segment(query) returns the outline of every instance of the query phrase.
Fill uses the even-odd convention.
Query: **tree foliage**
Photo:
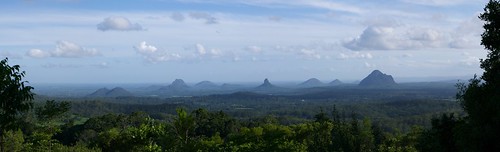
[[[488,52],[487,59],[481,59],[481,68],[485,71],[481,77],[474,76],[467,84],[458,84],[458,89],[457,98],[467,116],[466,117],[457,119],[452,115],[448,116],[444,115],[439,119],[432,120],[432,128],[424,132],[420,145],[420,150],[424,151],[428,150],[439,151],[456,151],[460,150],[467,151],[487,151],[495,149],[500,149],[500,138],[497,137],[500,135],[500,49],[500,1],[496,0],[490,0],[484,9],[484,12],[479,15],[479,18],[484,21],[482,38],[481,43]]]
[[[20,66],[16,65],[12,66],[8,65],[8,59],[0,60],[0,126],[1,130],[15,129],[15,123],[19,114],[28,110],[34,105],[31,101],[33,98],[33,93],[30,93],[33,87],[25,85],[26,81],[21,80],[25,75],[25,71],[20,71]]]
[[[30,101],[34,99],[33,98],[33,93],[30,93],[33,87],[25,85],[26,81],[21,80],[25,75],[25,71],[20,71],[20,66],[18,65],[10,66],[8,63],[8,58],[0,61],[0,150],[4,151],[3,150],[4,146],[4,140],[2,140],[5,131],[16,129],[17,125],[19,121],[18,117],[21,113],[29,110],[34,104]]]

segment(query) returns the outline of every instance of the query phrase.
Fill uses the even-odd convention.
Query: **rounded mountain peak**
[[[316,87],[324,85],[325,84],[318,79],[316,78],[311,78],[305,81],[300,84],[299,85],[299,86],[306,87]]]

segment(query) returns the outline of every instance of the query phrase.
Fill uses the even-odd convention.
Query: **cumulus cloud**
[[[152,45],[149,45],[144,41],[139,44],[140,45],[134,46],[134,48],[136,51],[138,53],[143,56],[144,59],[149,62],[154,63],[167,61],[176,60],[181,58],[180,54],[174,53],[169,53],[163,50],[160,50],[156,47]]]
[[[32,49],[27,52],[26,55],[30,57],[37,58],[57,57],[70,58],[71,58],[92,57],[101,55],[100,52],[95,49],[91,48],[86,48],[82,47],[77,44],[71,42],[65,41],[58,41],[56,45],[56,49],[53,51],[49,52],[38,49]]]
[[[343,44],[346,48],[353,50],[365,50],[369,49],[376,50],[386,50],[397,49],[397,47],[394,40],[395,40],[393,36],[394,30],[394,28],[390,27],[385,27],[371,26],[367,28],[366,28],[360,36],[350,41]]]
[[[464,21],[459,24],[459,25],[451,34],[452,39],[449,45],[452,48],[469,48],[480,47],[480,36],[483,30],[482,25],[483,24],[481,20],[480,20],[476,17]]]
[[[203,55],[207,54],[207,53],[204,46],[201,44],[197,44],[195,45],[196,47],[197,53],[201,55]]]
[[[27,56],[35,58],[46,58],[51,56],[52,55],[48,52],[43,51],[39,49],[32,49],[26,53]]]
[[[204,20],[205,22],[205,24],[216,24],[218,23],[217,18],[216,18],[211,15],[207,13],[197,12],[192,12],[194,13],[190,13],[189,16],[194,19],[200,20]]]
[[[82,47],[74,43],[66,41],[59,41],[58,43],[57,41],[56,50],[50,53],[54,57],[63,57],[72,58],[87,57],[98,56],[101,54],[95,49],[91,49]]]
[[[130,20],[124,17],[107,17],[109,18],[105,18],[101,23],[97,24],[97,29],[103,31],[115,30],[116,31],[139,31],[144,30],[141,25],[137,23],[133,23],[129,21]]]
[[[196,55],[199,57],[218,57],[222,56],[222,51],[219,49],[213,48],[209,50],[206,49],[204,45],[197,43],[199,44],[195,44],[196,51]]]
[[[410,41],[406,42],[408,46],[408,48],[416,48],[414,49],[423,48],[429,48],[446,47],[446,46],[448,39],[447,34],[443,32],[441,32],[435,29],[427,28],[412,28],[406,33],[408,36]]]
[[[343,46],[348,49],[357,51],[364,50],[405,50],[416,49],[429,48],[446,47],[447,43],[447,38],[446,33],[441,32],[437,30],[429,28],[413,28],[390,26],[368,26],[363,32],[360,36],[349,41],[343,43]]]

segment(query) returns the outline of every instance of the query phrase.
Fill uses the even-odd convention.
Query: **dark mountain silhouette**
[[[106,96],[106,95],[110,90],[106,88],[101,88],[92,93],[86,96],[93,97],[102,97]]]
[[[389,75],[385,74],[378,70],[374,70],[374,71],[362,80],[359,84],[359,86],[391,86],[396,85],[396,83],[391,75]]]
[[[106,94],[107,96],[112,97],[128,96],[134,96],[133,94],[123,88],[119,87],[115,87]]]
[[[324,86],[325,84],[319,80],[315,78],[311,78],[309,79],[304,82],[300,84],[299,83],[299,87],[315,87]]]
[[[160,88],[160,90],[184,90],[189,88],[189,86],[181,79],[175,79],[171,84],[165,87]]]
[[[119,87],[116,87],[110,90],[106,88],[103,88],[99,89],[93,93],[88,95],[88,97],[127,97],[134,96],[133,94],[123,88]]]
[[[277,88],[277,87],[271,84],[267,78],[264,80],[264,83],[257,87],[255,88],[258,89],[272,89]]]
[[[340,85],[343,83],[343,82],[338,79],[335,79],[335,80],[329,83],[329,85],[333,86]]]
[[[219,86],[212,82],[208,81],[202,81],[196,84],[195,85],[194,87],[198,89],[214,89],[219,88]]]

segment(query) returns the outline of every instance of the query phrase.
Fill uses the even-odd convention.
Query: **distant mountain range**
[[[218,85],[210,81],[202,81],[191,86],[189,86],[183,79],[175,79],[170,85],[153,85],[134,92],[142,96],[154,96],[171,97],[194,96],[218,94],[227,94],[244,91],[245,92],[251,92],[263,94],[288,94],[310,92],[316,90],[322,90],[332,88],[340,88],[336,86],[340,86],[341,88],[348,87],[356,87],[356,84],[344,84],[341,80],[336,79],[328,83],[325,83],[316,78],[311,78],[295,86],[283,87],[274,85],[266,77],[262,84],[254,87],[250,85],[231,84],[225,83],[221,85]],[[374,70],[367,76],[363,80],[359,82],[358,86],[365,87],[384,87],[397,85],[392,76],[385,74],[378,70]],[[120,87],[117,87],[110,90],[106,88],[102,88],[86,96],[89,97],[110,97],[133,96],[135,95],[130,92]]]

